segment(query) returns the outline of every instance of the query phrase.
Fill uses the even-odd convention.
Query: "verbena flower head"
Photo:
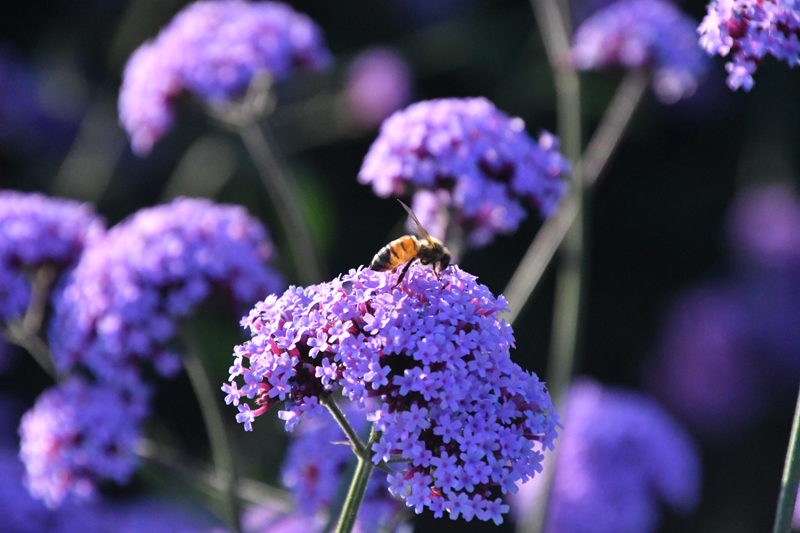
[[[50,507],[56,506],[70,494],[87,499],[93,492],[97,481],[107,479],[124,484],[135,471],[138,461],[133,448],[140,435],[139,427],[148,411],[149,391],[141,385],[138,389],[129,388],[124,394],[117,388],[90,384],[78,378],[73,378],[44,392],[33,407],[23,416],[19,431],[21,439],[20,456],[26,467],[25,483],[32,495],[43,500]]]
[[[50,339],[57,368],[65,372],[80,366],[89,370],[101,381],[121,384],[137,381],[140,367],[145,362],[153,363],[159,374],[171,376],[181,368],[178,355],[168,347],[176,333],[178,321],[188,316],[216,290],[221,290],[243,307],[283,287],[282,278],[266,263],[274,256],[274,250],[265,228],[242,207],[216,204],[206,200],[179,198],[170,204],[142,210],[111,229],[104,238],[86,251],[54,304],[55,312],[50,324]]]
[[[304,422],[293,434],[282,469],[282,482],[291,492],[299,514],[312,517],[322,511],[329,511],[341,486],[348,464],[355,459],[350,446],[340,444],[347,441],[344,432],[329,413],[325,413]],[[386,530],[389,525],[400,523],[400,516],[404,509],[401,501],[391,496],[388,490],[389,486],[385,476],[373,475],[369,482],[354,529],[364,533]],[[342,409],[350,424],[357,433],[362,434],[367,424],[366,415],[354,406],[347,406]]]
[[[131,138],[133,149],[138,154],[145,156],[170,127],[173,120],[172,101],[183,91],[189,91],[204,102],[212,105],[231,101],[244,93],[255,75],[262,71],[277,79],[285,78],[301,68],[318,69],[328,63],[331,56],[323,42],[321,31],[315,23],[286,4],[278,2],[251,2],[243,0],[210,1],[202,0],[185,7],[154,40],[144,44],[131,56],[125,69],[119,100],[120,121]]]
[[[492,240],[496,234],[514,232],[526,215],[525,207],[537,209],[543,217],[550,216],[567,187],[561,176],[571,168],[560,152],[557,138],[546,132],[542,132],[537,143],[526,133],[523,119],[509,117],[484,98],[452,98],[418,102],[394,114],[384,122],[361,167],[358,177],[361,184],[371,184],[376,195],[383,197],[398,196],[422,190],[447,192],[443,207],[464,230],[471,246],[483,246]]]
[[[726,65],[726,69],[729,74],[727,80],[729,87],[734,90],[741,88],[749,92],[755,82],[752,76],[763,58],[769,54],[793,67],[800,63],[800,5],[794,0],[712,0],[708,7],[707,14],[696,31],[700,34],[700,45],[710,55],[720,55],[732,59]]]
[[[621,533],[645,533],[655,531],[659,516],[659,501],[682,513],[692,511],[699,502],[701,482],[700,462],[697,449],[687,433],[655,402],[637,393],[605,387],[589,380],[581,380],[572,386],[567,395],[564,408],[565,427],[553,467],[544,531],[563,533],[577,532],[588,533],[615,531]],[[523,485],[512,501],[517,515],[523,513],[546,488],[546,483],[538,478],[527,486]]]
[[[472,276],[451,265],[438,281],[431,270],[415,264],[401,285],[395,288],[397,275],[360,268],[327,283],[304,288],[292,287],[280,297],[272,296],[257,305],[241,323],[251,331],[252,340],[235,348],[230,383],[223,386],[227,402],[238,406],[237,420],[249,431],[255,418],[276,403],[285,402],[279,414],[291,431],[303,415],[310,417],[323,411],[319,401],[339,389],[367,412],[382,437],[372,448],[375,463],[400,455],[408,461],[405,470],[389,476],[390,490],[419,512],[429,506],[438,518],[448,509],[450,517],[500,521],[507,507],[489,495],[488,488],[498,485],[503,492],[516,489],[515,482],[533,477],[540,470],[545,448],[552,448],[559,419],[543,383],[511,361],[509,351],[514,342],[511,327],[497,316],[506,304],[504,297],[496,298]]]
[[[652,73],[652,85],[657,97],[664,103],[672,103],[692,95],[706,71],[708,62],[697,45],[695,32],[696,22],[684,14],[673,4],[666,0],[621,0],[600,10],[581,24],[574,36],[571,57],[576,68],[580,70],[593,70],[614,67],[630,68],[649,67]]]
[[[31,271],[46,265],[52,266],[59,270],[67,269],[75,263],[85,248],[103,235],[104,224],[89,205],[67,200],[49,198],[40,194],[23,193],[5,190],[0,192],[0,322],[11,320],[23,314],[28,305],[30,294],[30,286],[25,276],[25,270]]]
[[[411,91],[411,74],[409,65],[401,56],[389,49],[381,48],[373,48],[359,54],[350,66],[346,86],[346,95],[352,115],[359,124],[368,127],[378,126],[389,115],[408,103]]]

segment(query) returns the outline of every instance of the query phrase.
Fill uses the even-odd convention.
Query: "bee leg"
[[[395,287],[399,286],[411,265],[416,259],[411,259],[413,260],[408,261],[403,268],[394,287]]]

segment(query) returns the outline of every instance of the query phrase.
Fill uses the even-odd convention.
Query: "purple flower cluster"
[[[565,428],[553,467],[544,532],[554,533],[593,532],[645,533],[655,531],[659,517],[658,504],[662,501],[678,512],[689,512],[698,504],[700,493],[700,463],[697,449],[686,432],[655,402],[637,393],[604,387],[592,381],[580,380],[568,392],[564,408]],[[516,516],[521,518],[547,487],[543,480],[535,479],[528,486],[523,485],[512,501]]]
[[[0,192],[0,322],[12,320],[23,314],[28,305],[30,296],[30,286],[25,276],[25,270],[32,271],[40,267],[47,265],[63,270],[72,266],[86,247],[101,237],[105,226],[89,205],[67,200],[49,198],[39,194],[22,193],[8,190]]]
[[[470,246],[480,247],[490,242],[496,234],[514,232],[526,215],[525,204],[538,209],[544,218],[551,214],[567,187],[561,176],[570,170],[570,164],[560,155],[557,137],[543,131],[537,143],[526,133],[523,119],[509,117],[484,98],[452,98],[418,102],[394,114],[383,123],[379,134],[365,158],[357,179],[363,184],[371,184],[375,193],[380,197],[400,196],[410,191],[435,191],[443,209],[463,228]]]
[[[410,82],[411,74],[409,65],[400,55],[388,49],[382,48],[373,48],[359,54],[350,66],[346,86],[346,95],[352,115],[357,122],[366,127],[376,127],[389,115],[408,103],[411,91]]]
[[[350,446],[338,444],[347,440],[343,431],[328,412],[306,421],[293,434],[282,470],[282,482],[290,490],[297,505],[298,514],[312,516],[330,507],[340,488],[348,463],[355,459]],[[387,490],[389,486],[384,476],[373,476],[369,482],[354,530],[362,532],[385,531],[388,525],[396,524],[404,508],[401,501],[392,497]],[[362,434],[367,424],[366,415],[354,406],[348,406],[343,409],[350,424],[357,433]]]
[[[695,94],[699,81],[706,72],[708,62],[697,45],[695,28],[697,24],[668,0],[621,0],[602,9],[582,23],[575,34],[571,54],[572,61],[576,68],[582,70],[600,69],[617,66],[625,68],[649,67],[652,72],[652,86],[659,100],[665,103],[672,103]]]
[[[20,455],[26,467],[25,482],[32,496],[43,499],[49,507],[56,507],[70,492],[83,499],[91,496],[97,479],[111,479],[118,483],[125,483],[135,471],[137,459],[133,450],[140,433],[139,427],[147,413],[149,392],[143,385],[135,390],[129,388],[124,394],[117,388],[88,384],[79,378],[73,378],[41,394],[32,409],[23,416],[19,431],[21,439]]]
[[[420,513],[427,506],[439,517],[448,509],[451,517],[500,521],[507,508],[499,499],[491,499],[488,487],[499,486],[503,492],[516,490],[516,481],[525,481],[541,471],[544,449],[552,449],[559,420],[544,384],[511,361],[509,351],[514,342],[510,326],[496,316],[505,306],[504,298],[495,298],[476,278],[451,265],[438,281],[432,270],[415,265],[399,287],[393,274],[359,268],[330,282],[305,288],[292,287],[280,297],[272,296],[257,305],[241,323],[251,330],[252,340],[235,348],[229,384],[223,385],[227,402],[238,406],[237,420],[250,430],[255,417],[282,400],[286,406],[279,414],[291,431],[304,413],[310,417],[323,411],[319,401],[338,389],[367,412],[381,438],[372,448],[374,463],[400,456],[408,461],[406,470],[388,476],[391,491]],[[255,399],[256,410],[244,400]],[[236,381],[241,375],[245,384],[240,388]]]
[[[800,200],[788,187],[777,185],[763,189],[745,191],[732,207],[729,223],[729,237],[734,253],[732,273],[727,279],[714,280],[687,289],[679,295],[666,315],[655,356],[646,369],[645,378],[648,388],[704,438],[717,441],[733,437],[751,428],[754,422],[775,408],[790,404],[796,398],[797,382],[800,377],[800,328],[800,228]]]
[[[700,34],[700,45],[710,55],[731,56],[731,60],[726,65],[726,69],[729,74],[727,80],[729,87],[734,90],[741,88],[748,92],[754,85],[753,75],[762,59],[769,54],[793,67],[800,63],[800,5],[794,0],[712,0],[708,7],[708,13],[696,31]]]
[[[80,367],[87,369],[102,382],[126,385],[138,382],[141,364],[150,361],[161,375],[169,376],[180,370],[180,359],[168,346],[177,331],[178,321],[186,317],[216,289],[226,291],[239,305],[247,305],[283,287],[282,279],[267,263],[275,253],[265,228],[242,207],[216,204],[207,200],[179,198],[170,204],[142,210],[109,230],[103,240],[87,250],[71,275],[65,288],[55,299],[55,313],[50,325],[50,339],[56,366],[62,371],[71,371]]]
[[[146,155],[171,126],[173,119],[172,102],[183,91],[189,91],[206,103],[212,105],[227,102],[243,94],[256,74],[264,72],[277,79],[285,78],[300,68],[318,69],[329,63],[330,55],[323,42],[321,31],[313,21],[280,2],[251,2],[242,0],[200,1],[188,5],[154,40],[144,44],[131,56],[125,69],[119,100],[120,121],[131,138],[133,149],[137,154]]]

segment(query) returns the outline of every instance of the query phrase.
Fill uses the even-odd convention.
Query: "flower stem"
[[[8,341],[25,349],[48,375],[57,381],[58,377],[49,348],[39,335],[49,299],[51,287],[56,277],[56,268],[51,265],[44,265],[33,272],[30,278],[31,286],[31,296],[24,316],[20,319],[9,323],[4,329],[3,333]]]
[[[300,207],[287,176],[272,150],[261,126],[254,119],[240,123],[238,131],[256,167],[262,182],[269,196],[282,224],[285,240],[290,250],[300,283],[306,285],[320,282],[323,278],[322,267],[311,238],[310,232],[303,218]]]
[[[370,477],[374,467],[370,457],[362,455],[357,455],[358,462],[355,473],[348,492],[336,531],[336,533],[351,533],[356,521],[361,503],[363,500]],[[368,450],[377,438],[378,433],[373,428],[367,446]]]
[[[800,478],[800,395],[799,394],[794,416],[781,484],[773,533],[789,533],[798,491],[798,484]]]
[[[509,303],[509,313],[506,318],[513,325],[542,276],[559,246],[578,215],[579,205],[573,189],[561,202],[557,213],[546,220],[543,226],[537,234],[504,291]],[[592,187],[598,180],[628,127],[647,87],[647,74],[642,70],[635,70],[628,73],[623,80],[604,114],[600,124],[591,139],[583,156],[577,166],[585,187]]]
[[[359,437],[357,433],[348,422],[344,414],[339,407],[333,396],[328,396],[327,398],[323,398],[321,402],[331,413],[336,421],[344,431],[348,439],[355,454],[359,457],[364,457],[366,454],[366,447]]]
[[[220,409],[215,399],[214,391],[199,355],[193,339],[184,332],[183,339],[186,349],[183,359],[186,370],[200,407],[202,416],[205,423],[214,464],[219,473],[223,476],[222,488],[228,521],[235,531],[240,531],[240,509],[236,491],[237,482],[232,450],[228,439]]]

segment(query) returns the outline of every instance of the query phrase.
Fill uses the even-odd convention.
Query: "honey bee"
[[[421,237],[413,235],[406,235],[392,241],[381,249],[373,258],[369,268],[374,271],[394,271],[405,263],[396,284],[399,285],[413,262],[417,260],[424,265],[434,264],[433,272],[440,281],[440,272],[450,264],[451,256],[449,251],[440,240],[429,235],[409,207],[403,201],[398,200],[411,217],[418,229]]]

